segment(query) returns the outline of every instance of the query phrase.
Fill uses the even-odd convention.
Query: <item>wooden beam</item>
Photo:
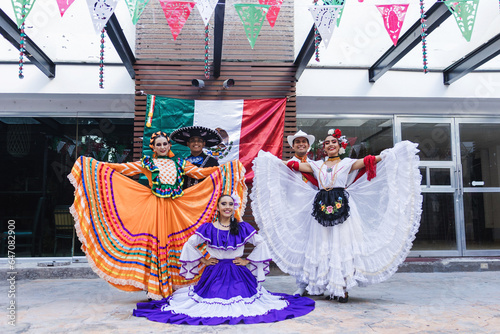
[[[55,78],[55,63],[26,35],[24,47],[26,49],[25,54],[29,61],[39,68],[48,78]],[[20,35],[21,33],[16,24],[1,8],[0,11],[0,34],[4,36],[16,49],[20,50]]]
[[[422,29],[420,19],[418,19],[405,33],[404,35],[400,37],[396,46],[391,46],[385,53],[385,54],[374,63],[369,70],[369,81],[374,82],[378,79],[397,63],[401,59],[413,49],[417,45],[421,42],[421,31]],[[441,2],[437,2],[425,13],[426,17],[427,31],[428,36],[432,32],[451,15],[445,3]]]

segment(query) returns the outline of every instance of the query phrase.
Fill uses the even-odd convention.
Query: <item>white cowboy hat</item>
[[[309,135],[304,132],[301,130],[299,130],[295,135],[291,135],[287,136],[287,140],[290,146],[293,147],[293,142],[296,138],[303,137],[307,139],[309,143],[310,146],[314,143],[315,139],[316,138],[312,135]]]

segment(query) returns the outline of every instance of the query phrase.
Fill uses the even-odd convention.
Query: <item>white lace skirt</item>
[[[420,222],[422,200],[420,184],[421,176],[418,167],[417,144],[406,141],[397,144],[391,149],[384,150],[381,155],[383,160],[377,164],[377,177],[367,182],[366,174],[346,188],[350,198],[350,216],[344,223],[329,227],[322,226],[311,215],[313,201],[316,193],[277,158],[269,153],[261,151],[255,160],[253,168],[255,175],[251,194],[253,214],[260,229],[259,233],[266,241],[271,251],[273,259],[281,270],[296,277],[298,282],[307,284],[307,291],[311,294],[322,294],[326,292],[335,296],[343,296],[345,290],[357,285],[363,286],[384,281],[394,274],[409,252]]]

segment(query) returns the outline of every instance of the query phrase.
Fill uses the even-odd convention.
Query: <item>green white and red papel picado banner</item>
[[[234,4],[248,37],[250,44],[254,45],[264,18],[268,20],[271,27],[273,28],[284,0],[256,0],[255,3]],[[179,35],[193,8],[197,6],[206,25],[211,17],[217,4],[217,0],[180,1],[172,0],[157,0],[163,9],[174,39]],[[96,31],[100,32],[120,1],[124,1],[127,6],[134,24],[136,24],[140,16],[151,0],[86,0]],[[329,40],[333,31],[333,21],[338,25],[347,0],[313,0],[314,5],[309,8],[316,26],[322,26],[322,40]],[[439,0],[445,3],[453,14],[464,37],[469,41],[477,11],[479,0]],[[382,15],[386,29],[395,45],[410,1],[404,3],[389,1],[385,4],[375,4]],[[25,21],[37,0],[11,0],[15,14],[18,27]],[[53,0],[58,5],[61,17],[68,11],[75,0]],[[328,20],[328,29],[323,27]]]
[[[206,153],[218,158],[220,164],[229,161],[239,159],[245,167],[247,172],[247,181],[253,177],[252,162],[261,149],[281,158],[283,149],[284,120],[286,105],[286,98],[238,100],[187,100],[151,95],[147,96],[147,106],[143,142],[143,154],[152,154],[148,146],[151,134],[157,131],[163,131],[168,134],[181,127],[196,125],[207,127],[218,131],[224,141],[222,146],[208,149]],[[184,146],[174,143],[171,150],[178,156],[184,157],[189,155],[189,149]]]

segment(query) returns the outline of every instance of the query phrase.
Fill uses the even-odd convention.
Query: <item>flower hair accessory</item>
[[[234,208],[235,210],[240,207],[241,202],[240,197],[239,198],[238,194],[233,192],[231,195],[232,198],[234,202]]]
[[[346,149],[349,142],[346,136],[343,136],[340,129],[331,129],[329,130],[328,131],[328,135],[330,135],[334,137],[335,138],[337,138],[340,145],[341,146],[339,150],[339,155],[345,154],[346,151],[344,150]]]
[[[340,138],[342,134],[340,129],[331,129],[329,130],[328,131],[328,135],[332,135],[334,137],[338,139]]]

